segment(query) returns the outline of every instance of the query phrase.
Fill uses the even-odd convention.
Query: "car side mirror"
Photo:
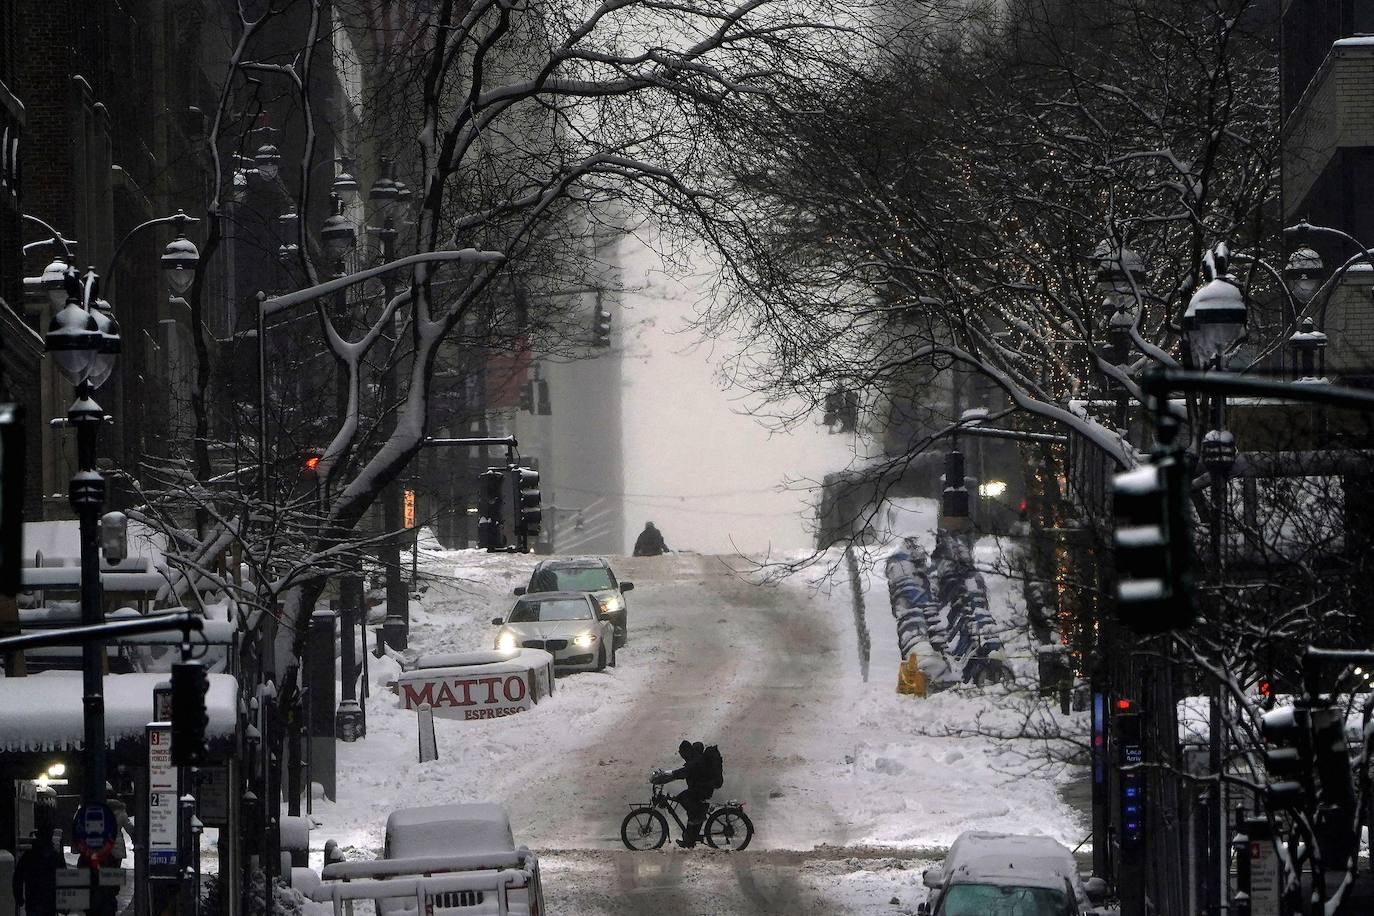
[[[943,883],[943,871],[941,867],[936,866],[924,870],[922,874],[922,882],[925,887],[932,889],[937,889],[941,887]]]
[[[498,616],[491,619],[492,625],[502,625],[504,621],[503,618]]]
[[[634,590],[634,582],[622,582],[620,585],[620,591],[623,593],[628,592]]]
[[[1087,879],[1084,883],[1084,890],[1089,900],[1094,906],[1103,903],[1107,899],[1108,887],[1107,882],[1102,877],[1094,876]]]
[[[513,589],[513,595],[518,596],[522,596],[526,594],[527,588],[522,586],[523,587],[517,587]]]

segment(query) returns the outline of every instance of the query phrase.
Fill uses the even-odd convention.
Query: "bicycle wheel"
[[[633,851],[646,851],[662,848],[668,837],[668,825],[663,815],[655,809],[648,807],[639,807],[630,811],[623,820],[621,828],[622,841],[627,848]]]
[[[745,849],[751,840],[754,832],[754,825],[741,808],[719,808],[708,819],[704,827],[704,839],[712,848],[737,851]]]

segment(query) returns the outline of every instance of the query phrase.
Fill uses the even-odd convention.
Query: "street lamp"
[[[1322,283],[1324,272],[1324,263],[1317,251],[1309,247],[1302,247],[1292,252],[1283,271],[1285,282],[1295,299],[1304,306],[1309,304]]]
[[[67,300],[67,284],[66,277],[70,267],[64,259],[58,257],[48,264],[42,273],[40,280],[41,287],[55,311],[63,308]]]
[[[355,202],[360,192],[360,185],[345,167],[336,177],[331,186],[331,192],[336,196],[347,206]]]
[[[326,219],[320,231],[321,244],[326,254],[335,265],[337,275],[343,275],[343,262],[356,245],[357,228],[353,221],[344,214],[344,202],[342,198],[336,198],[335,213]]]
[[[1226,352],[1244,336],[1249,311],[1244,296],[1236,285],[1225,278],[1229,257],[1224,245],[1219,245],[1212,255],[1211,267],[1206,272],[1210,279],[1192,297],[1183,315],[1184,334],[1193,367],[1225,369]]]
[[[258,148],[253,158],[257,170],[261,177],[270,182],[275,180],[279,173],[281,157],[276,146],[269,144],[264,144]]]
[[[199,264],[198,248],[181,232],[174,240],[167,245],[160,260],[168,286],[173,296],[182,297],[189,291],[193,283],[196,270]]]
[[[1295,380],[1315,380],[1324,376],[1324,363],[1323,354],[1328,342],[1327,334],[1316,330],[1311,316],[1303,319],[1297,332],[1290,336],[1288,344],[1294,354],[1293,367]]]
[[[93,399],[93,392],[111,376],[114,357],[120,350],[119,328],[107,304],[98,299],[99,279],[93,269],[78,279],[74,270],[68,269],[64,273],[65,306],[52,317],[44,343],[63,375],[76,387],[76,397],[68,411],[67,423],[77,429],[78,469],[69,486],[70,503],[79,520],[80,544],[80,607],[83,626],[103,624],[99,551],[101,516],[105,498],[105,481],[96,468],[96,434],[106,415]],[[103,645],[90,641],[83,646],[84,771],[82,797],[85,804],[103,804],[105,796],[105,732],[103,690]]]
[[[389,221],[392,215],[392,211],[400,195],[401,190],[391,176],[392,166],[390,159],[381,159],[381,173],[373,182],[368,195],[375,212],[385,223]]]
[[[1109,239],[1103,239],[1094,250],[1092,257],[1099,265],[1094,279],[1098,295],[1103,299],[1104,315],[1110,315],[1115,312],[1122,301],[1133,296],[1136,291],[1142,289],[1146,281],[1146,273],[1143,261],[1138,253]]]

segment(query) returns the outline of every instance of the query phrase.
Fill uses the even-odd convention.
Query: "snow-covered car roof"
[[[508,851],[516,849],[508,814],[503,806],[493,803],[466,803],[396,809],[387,819],[388,859],[397,859],[446,853]]]
[[[960,835],[951,846],[944,868],[949,883],[991,883],[1062,888],[1065,878],[1078,896],[1082,896],[1077,866],[1070,851],[1051,837],[971,831]]]

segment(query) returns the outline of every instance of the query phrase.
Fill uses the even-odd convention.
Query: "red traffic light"
[[[304,464],[305,468],[312,471],[316,470],[321,460],[321,457],[317,455],[311,455],[305,459]]]
[[[1129,699],[1122,698],[1117,700],[1115,705],[1117,710],[1121,712],[1130,712],[1133,706],[1133,702]]]
[[[1270,698],[1273,693],[1271,682],[1266,678],[1261,678],[1258,683],[1258,691],[1261,697]]]

